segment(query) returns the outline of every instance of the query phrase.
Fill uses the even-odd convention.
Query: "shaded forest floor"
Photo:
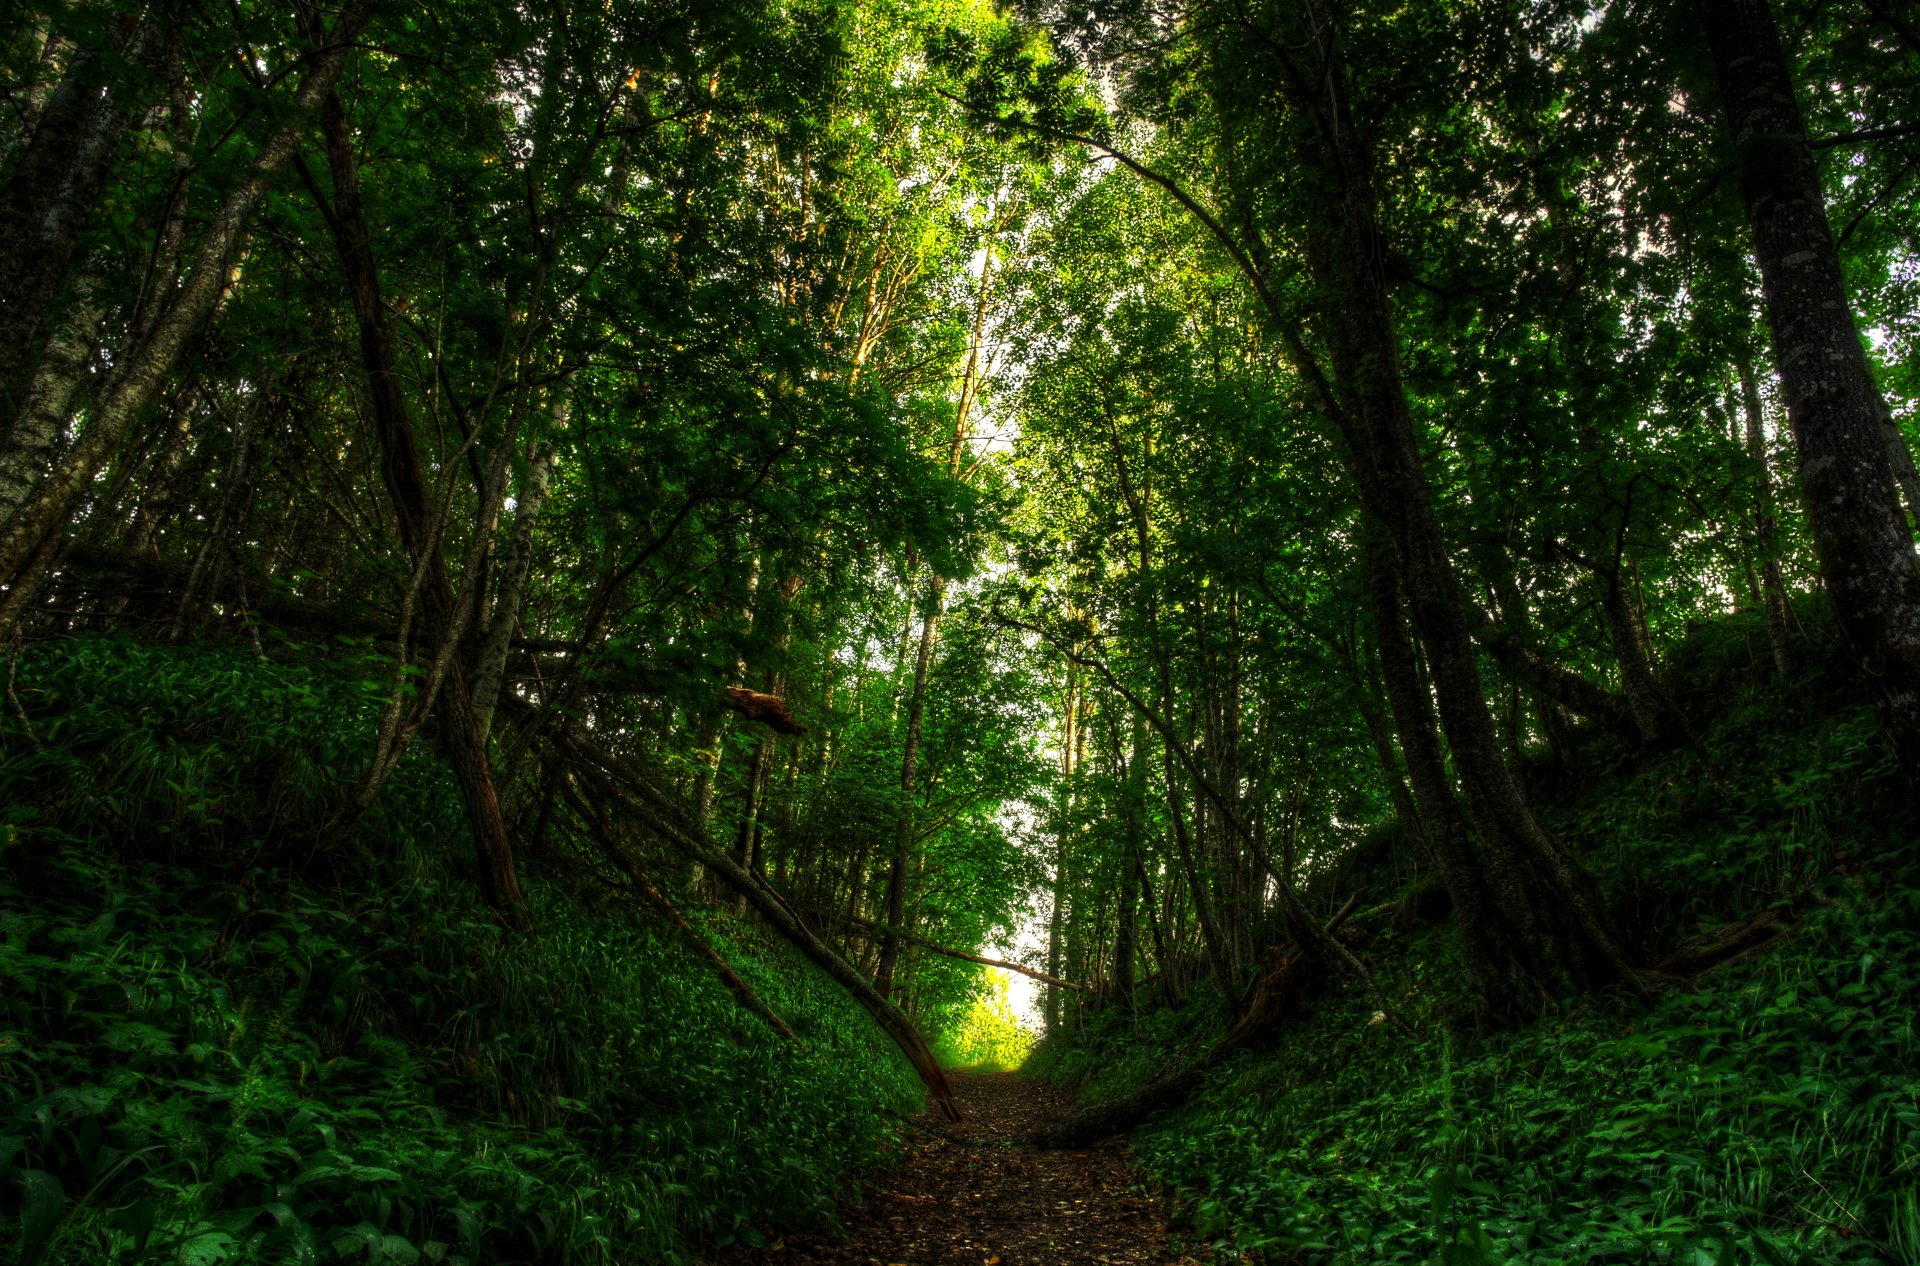
[[[895,1266],[1090,1266],[1109,1263],[1166,1266],[1196,1262],[1168,1243],[1168,1200],[1135,1169],[1124,1141],[1117,1138],[1080,1152],[964,1146],[921,1128],[905,1134],[898,1163],[867,1188],[865,1204],[844,1213],[845,1238],[829,1230],[788,1236],[764,1250],[740,1250],[720,1258],[725,1263],[831,1264]],[[931,1111],[920,1120],[944,1134],[984,1141],[1018,1138],[1072,1115],[1072,1097],[1062,1090],[1016,1074],[951,1074],[966,1119],[954,1125]]]

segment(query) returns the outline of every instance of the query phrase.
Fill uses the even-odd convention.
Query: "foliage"
[[[1916,1253],[1908,1117],[1909,1012],[1912,817],[1860,690],[1884,683],[1880,725],[1897,734],[1904,656],[1839,645],[1824,596],[1904,573],[1920,364],[1916,28],[1895,4],[1799,0],[1183,0],[528,0],[304,4],[30,0],[0,8],[0,810],[4,810],[0,1191],[18,1260],[680,1260],[778,1221],[830,1218],[834,1193],[887,1147],[875,1108],[908,1107],[913,1087],[869,1019],[956,1064],[1017,1064],[1028,1040],[968,951],[1010,944],[1060,978],[1031,1067],[1107,1097],[1203,1053],[1348,898],[1375,983],[1435,1036],[1407,1047],[1348,978],[1270,1051],[1241,1056],[1144,1143],[1210,1235],[1269,1258],[1888,1260]],[[1749,36],[1777,23],[1809,134],[1735,149],[1702,16],[1738,12]],[[1847,298],[1795,306],[1831,348],[1869,347],[1845,417],[1768,338],[1768,281],[1804,263]],[[1768,910],[1798,928],[1786,947],[1640,1005],[1608,993],[1681,948]],[[1756,232],[1755,155],[1791,156],[1824,194]],[[1849,619],[1909,653],[1920,608]],[[1792,492],[1858,479],[1854,525]]]
[[[935,1051],[945,1065],[981,1071],[1012,1071],[1023,1067],[1036,1037],[1015,1012],[1010,1003],[1008,973],[998,969],[987,969],[979,978],[977,991],[958,1021],[941,1029],[942,1041]]]
[[[550,883],[534,890],[542,937],[521,943],[478,908],[443,850],[459,834],[444,776],[424,755],[409,773],[425,791],[406,806],[411,840],[367,826],[357,875],[325,888],[276,868],[230,826],[247,794],[288,806],[315,762],[262,779],[255,749],[289,716],[314,756],[360,737],[350,686],[216,647],[174,653],[99,639],[27,653],[17,668],[37,742],[15,720],[0,773],[11,820],[0,890],[7,1188],[23,1220],[16,1261],[329,1261],[646,1262],[689,1259],[691,1246],[757,1237],[756,1224],[830,1218],[845,1174],[876,1162],[885,1134],[874,1107],[908,1107],[912,1075],[836,988],[790,954],[721,923],[709,933],[800,1037],[788,1043],[745,1012],[675,934],[618,909],[592,910]],[[197,736],[180,733],[186,698],[214,723]],[[83,805],[101,839],[73,831]]]
[[[1914,953],[1920,882],[1889,849],[1912,831],[1866,709],[1814,667],[1792,697],[1752,685],[1751,630],[1729,620],[1699,630],[1675,661],[1720,689],[1726,718],[1704,737],[1729,782],[1723,793],[1704,787],[1694,752],[1615,763],[1601,743],[1552,815],[1587,841],[1616,904],[1650,928],[1715,932],[1730,901],[1746,914],[1779,908],[1794,926],[1782,942],[1691,982],[1670,985],[1647,1007],[1623,998],[1592,998],[1525,1030],[1473,1039],[1452,1030],[1469,1010],[1453,949],[1440,930],[1380,932],[1370,948],[1390,997],[1409,1002],[1430,1036],[1412,1045],[1379,1022],[1362,996],[1329,996],[1273,1049],[1246,1052],[1212,1075],[1188,1105],[1157,1120],[1139,1143],[1149,1168],[1179,1189],[1198,1233],[1255,1261],[1390,1262],[1900,1263],[1914,1258],[1920,1226],[1911,1173],[1920,1156],[1920,1108],[1912,1078],[1920,964]],[[1034,1062],[1099,1099],[1131,1089],[1218,1035],[1219,1020],[1164,1013],[1141,1025],[1115,1014]]]

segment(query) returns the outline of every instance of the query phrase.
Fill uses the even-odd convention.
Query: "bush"
[[[1022,1067],[1034,1043],[1035,1034],[1023,1024],[1011,1007],[1008,973],[988,968],[979,974],[979,991],[964,1012],[958,1025],[941,1035],[934,1052],[943,1065],[983,1071],[1010,1071]]]

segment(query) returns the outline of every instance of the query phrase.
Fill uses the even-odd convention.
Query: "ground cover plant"
[[[1149,1169],[1179,1190],[1196,1234],[1256,1262],[1906,1262],[1918,1252],[1914,1171],[1920,1160],[1920,1083],[1914,1076],[1920,881],[1898,847],[1914,825],[1866,710],[1812,670],[1788,698],[1741,673],[1750,627],[1702,628],[1677,662],[1714,679],[1723,720],[1706,731],[1701,749],[1638,762],[1600,743],[1584,779],[1559,770],[1566,790],[1548,801],[1555,824],[1588,843],[1610,898],[1623,910],[1662,895],[1635,915],[1646,932],[1713,943],[1737,913],[1781,920],[1750,951],[1697,977],[1668,979],[1650,1004],[1619,996],[1590,999],[1523,1030],[1475,1036],[1458,960],[1445,938],[1402,900],[1368,944],[1391,994],[1405,999],[1430,1036],[1413,1044],[1381,1025],[1364,997],[1329,997],[1281,1041],[1242,1053],[1209,1077],[1188,1103],[1145,1128],[1136,1142]],[[1198,1009],[1190,1017],[1109,1015],[1037,1060],[1035,1069],[1101,1100],[1120,1096],[1219,1036],[1220,1016]],[[1719,789],[1702,783],[1702,755],[1725,770]]]
[[[691,1247],[759,1237],[755,1224],[831,1217],[847,1177],[877,1164],[888,1130],[875,1108],[902,1109],[918,1101],[898,1054],[814,968],[725,919],[707,932],[802,1039],[788,1042],[745,1011],[673,926],[623,910],[589,910],[559,884],[529,889],[544,933],[528,944],[487,916],[448,865],[443,839],[458,836],[457,803],[444,773],[421,759],[401,777],[405,810],[362,823],[354,873],[322,886],[289,875],[286,855],[234,830],[274,810],[296,821],[325,810],[319,765],[356,746],[358,707],[336,681],[256,661],[249,648],[164,649],[93,638],[20,659],[8,758],[0,767],[11,819],[0,893],[0,972],[5,998],[5,1166],[20,1193],[19,1262],[178,1261],[602,1262],[690,1260]]]
[[[1920,27],[1909,0],[435,0],[18,0],[0,13],[0,1262],[753,1261],[1075,1253],[1074,1211],[1098,1211],[1105,1249],[1161,1216],[1116,1139],[1175,1188],[1208,1251],[1271,1261],[1899,1261],[1914,1254],[1910,996],[1920,751],[1920,322]],[[1020,1064],[1083,1093],[1066,1117],[1052,1088],[995,1072]],[[988,1245],[983,1209],[1046,1224]],[[969,1094],[1010,1137],[966,1133]]]

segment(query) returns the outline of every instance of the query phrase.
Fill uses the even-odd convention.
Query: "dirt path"
[[[729,1263],[759,1262],[787,1266],[1082,1266],[1176,1266],[1197,1261],[1168,1247],[1166,1203],[1129,1161],[1123,1141],[1112,1141],[1080,1152],[963,1147],[916,1129],[906,1132],[902,1161],[870,1184],[864,1207],[843,1210],[846,1241],[826,1232],[789,1235],[768,1250],[722,1258]],[[1067,1095],[1037,1082],[1006,1074],[955,1074],[950,1077],[966,1119],[956,1125],[931,1114],[922,1119],[960,1137],[983,1139],[1017,1137],[1072,1114]]]

